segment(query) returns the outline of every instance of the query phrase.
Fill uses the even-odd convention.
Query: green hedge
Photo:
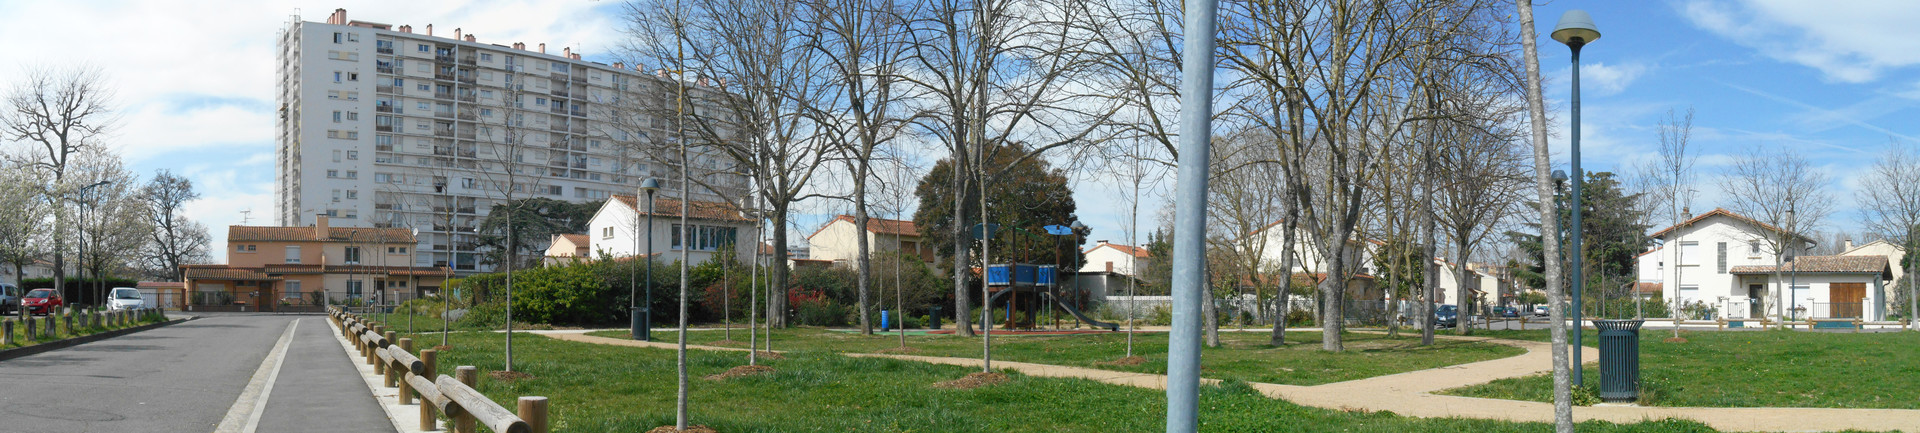
[[[137,280],[121,278],[89,279],[69,278],[64,281],[65,287],[61,292],[63,297],[68,304],[87,305],[98,305],[103,304],[98,299],[103,286],[106,290],[117,287],[137,287]],[[21,280],[19,286],[26,290],[53,288],[55,283],[52,278],[32,278]]]

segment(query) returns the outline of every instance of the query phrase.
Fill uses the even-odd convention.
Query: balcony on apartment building
[[[450,109],[436,109],[433,115],[437,118],[450,119],[455,117],[454,112]]]
[[[469,66],[477,66],[477,57],[472,55],[467,55],[460,58],[458,63]]]
[[[385,93],[389,94],[398,93],[395,86],[387,85],[377,85],[375,90],[379,93]]]
[[[437,99],[454,99],[454,93],[449,91],[436,91],[433,96]]]
[[[387,113],[403,113],[403,110],[393,105],[376,105],[376,112]]]
[[[376,132],[394,132],[395,129],[393,125],[376,125]]]

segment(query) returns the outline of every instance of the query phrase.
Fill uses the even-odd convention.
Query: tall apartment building
[[[328,215],[333,225],[417,229],[416,266],[450,266],[464,274],[490,270],[477,256],[478,227],[493,206],[509,199],[547,198],[580,202],[603,200],[618,194],[634,194],[644,178],[659,178],[665,194],[677,195],[679,179],[675,108],[676,89],[686,87],[689,101],[712,101],[727,94],[704,79],[681,84],[664,71],[587,61],[567,47],[549,54],[545,44],[488,45],[456,28],[448,36],[436,36],[430,23],[419,34],[410,26],[347,20],[345,9],[336,9],[323,24],[292,19],[280,37],[276,208],[279,226],[311,225],[316,215]],[[718,149],[696,144],[689,161],[699,179],[690,195],[696,200],[730,202],[747,196],[747,177]],[[689,115],[718,113],[711,103],[691,102]]]

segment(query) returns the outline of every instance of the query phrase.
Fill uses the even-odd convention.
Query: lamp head
[[[660,186],[658,180],[653,178],[648,178],[643,181],[640,186],[640,189],[647,193],[651,193],[660,189]]]
[[[1071,228],[1076,232],[1084,231],[1088,227],[1078,221],[1076,221],[1070,224],[1070,228]]]
[[[1563,182],[1569,179],[1567,173],[1562,170],[1554,170],[1551,175],[1553,180],[1556,182]]]
[[[1584,45],[1599,39],[1601,35],[1595,26],[1593,20],[1587,12],[1578,9],[1565,12],[1550,35],[1553,39],[1569,46]]]

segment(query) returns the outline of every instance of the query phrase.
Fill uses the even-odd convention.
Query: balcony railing
[[[465,65],[472,66],[477,65],[477,59],[472,56],[462,57],[458,62]]]
[[[432,155],[445,156],[451,156],[454,154],[454,150],[452,148],[442,147],[435,147],[432,151]]]
[[[554,114],[566,114],[567,112],[566,108],[561,105],[556,103],[551,106],[549,111]]]
[[[376,112],[387,113],[397,113],[395,106],[389,105],[376,105]]]
[[[461,131],[458,135],[459,138],[468,139],[475,139],[475,132],[471,131]]]
[[[448,63],[454,62],[454,57],[450,55],[435,55],[435,61],[442,62],[450,62]]]
[[[450,81],[455,79],[455,76],[453,74],[441,73],[436,72],[434,76],[436,80],[445,80]]]
[[[576,74],[576,75],[571,76],[571,81],[577,83],[586,83],[586,76]]]
[[[375,150],[382,152],[389,152],[393,151],[393,145],[377,145]],[[391,162],[385,156],[381,156],[376,162]]]
[[[470,150],[461,151],[457,154],[462,157],[473,158],[477,156],[477,152]]]
[[[398,205],[394,204],[380,203],[375,203],[375,209],[380,210],[398,210]]]
[[[564,89],[555,89],[550,92],[553,96],[564,97],[570,97],[570,93]]]
[[[473,95],[462,95],[457,98],[463,102],[475,102],[477,98]]]
[[[376,132],[394,132],[394,127],[391,125],[376,125]]]
[[[462,76],[458,76],[456,81],[463,83],[469,84],[473,84],[477,83],[477,78],[469,75],[464,75]]]
[[[440,99],[453,99],[455,95],[451,92],[435,92],[434,97]]]
[[[434,136],[441,137],[449,137],[453,136],[453,132],[448,130],[436,129],[433,133]]]
[[[380,47],[376,49],[377,53],[382,54],[393,54],[394,50],[390,47]]]
[[[377,68],[377,72],[385,74],[395,74],[397,70],[393,67],[389,66],[381,66]]]
[[[584,112],[581,110],[571,110],[570,113],[572,116],[579,117],[584,117]]]
[[[563,123],[556,123],[551,125],[550,124],[550,129],[554,131],[563,131],[563,132],[567,130],[567,125]]]
[[[457,213],[466,214],[472,214],[476,213],[476,207],[462,207],[457,210]]]
[[[458,118],[462,120],[472,121],[477,119],[477,116],[470,112],[463,112],[458,114]]]
[[[434,114],[435,117],[440,118],[447,118],[449,119],[454,117],[456,115],[450,111],[436,111]]]

